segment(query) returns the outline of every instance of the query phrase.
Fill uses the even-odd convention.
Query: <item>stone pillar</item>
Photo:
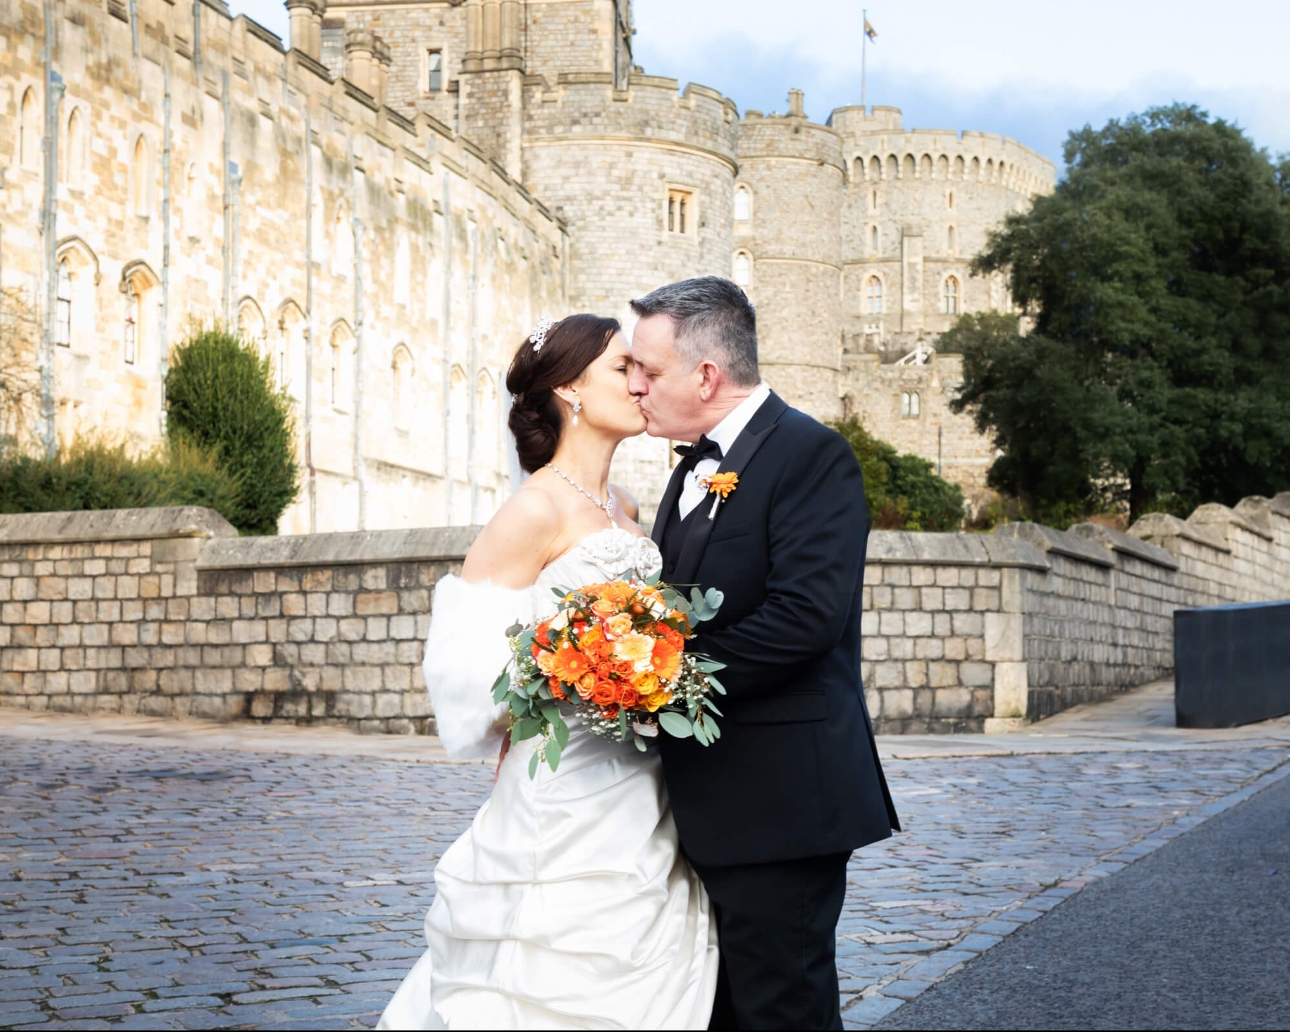
[[[345,36],[345,78],[356,87],[370,94],[373,92],[372,60],[375,41],[371,33],[363,28],[347,29]]]
[[[516,0],[502,0],[501,7],[501,67],[508,69],[522,69],[522,50],[521,46],[522,24],[521,4]]]
[[[381,38],[374,39],[373,89],[372,94],[377,103],[384,106],[387,101],[389,75],[392,59],[389,45]]]
[[[791,89],[789,92],[789,109],[788,113],[790,117],[804,117],[804,92],[799,89]]]
[[[923,281],[923,237],[921,227],[907,225],[902,229],[901,316],[901,332],[920,332],[923,325],[923,310],[921,296]]]
[[[290,43],[292,48],[300,51],[315,60],[319,60],[321,52],[321,29],[322,13],[325,8],[325,0],[287,0],[286,4],[290,19]]]
[[[487,69],[496,69],[499,65],[501,53],[501,0],[484,0],[482,16],[483,33],[482,42],[482,51],[483,67]]]
[[[462,72],[481,71],[483,50],[483,0],[467,0],[466,12],[467,32],[466,47],[463,59]]]

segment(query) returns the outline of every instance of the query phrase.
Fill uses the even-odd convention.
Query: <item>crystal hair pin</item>
[[[539,352],[543,346],[545,342],[547,332],[555,325],[555,320],[543,316],[539,321],[537,326],[531,334],[528,339],[533,346],[533,352]]]

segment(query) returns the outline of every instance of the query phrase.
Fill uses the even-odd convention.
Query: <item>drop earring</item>
[[[577,426],[579,422],[578,414],[582,408],[580,400],[576,398],[572,410],[573,412],[572,425]]]

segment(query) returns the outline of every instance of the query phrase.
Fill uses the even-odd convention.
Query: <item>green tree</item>
[[[912,454],[900,454],[889,444],[871,435],[859,420],[853,419],[829,424],[841,433],[857,456],[863,474],[867,501],[874,528],[925,531],[951,531],[960,528],[964,512],[964,500],[961,488],[936,474],[930,462]]]
[[[953,407],[972,411],[978,430],[990,434],[1004,454],[989,471],[990,486],[1020,498],[1033,514],[1079,513],[1127,504],[1131,520],[1152,509],[1185,512],[1203,501],[1223,501],[1290,488],[1290,274],[1290,163],[1275,164],[1236,127],[1191,106],[1176,105],[1071,133],[1065,148],[1067,174],[1053,195],[1038,198],[1029,212],[1010,215],[972,265],[976,273],[1008,272],[1015,301],[1034,317],[1034,331],[1022,336],[1014,318],[967,315],[941,339],[941,351],[962,351],[966,381]]]
[[[300,470],[295,455],[295,429],[291,403],[285,392],[274,389],[270,361],[223,327],[199,329],[174,350],[167,375],[168,431],[172,440],[190,440],[215,451],[223,465],[237,477],[241,485],[240,496],[232,514],[224,514],[244,534],[275,534],[280,516],[299,494]]]

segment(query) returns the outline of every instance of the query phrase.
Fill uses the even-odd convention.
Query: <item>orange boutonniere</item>
[[[709,513],[709,520],[714,519],[718,507],[736,488],[738,484],[738,474],[734,472],[720,472],[701,478],[700,483],[707,488],[709,492],[718,496],[714,501]]]

